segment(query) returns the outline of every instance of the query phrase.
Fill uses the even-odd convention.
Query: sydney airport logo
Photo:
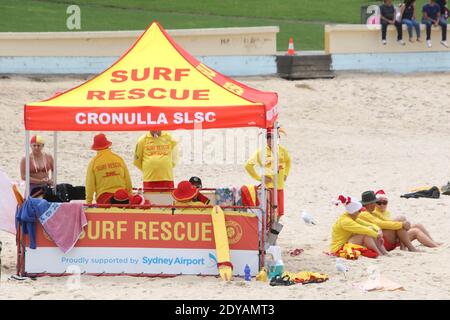
[[[142,263],[145,265],[156,265],[179,266],[194,266],[196,265],[201,266],[205,266],[209,268],[216,267],[217,265],[217,259],[214,254],[210,253],[208,255],[208,259],[202,258],[196,258],[174,257],[162,257],[158,256],[152,257],[148,257],[146,256],[142,258]]]

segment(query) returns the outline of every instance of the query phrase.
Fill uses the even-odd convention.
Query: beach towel
[[[0,168],[0,230],[2,230],[14,234],[16,233],[15,222],[15,215],[17,207],[18,202],[14,193],[13,188],[13,184],[6,174]]]
[[[39,220],[47,234],[64,253],[66,253],[70,251],[78,240],[83,231],[83,227],[88,223],[84,212],[82,203],[52,203],[49,207],[39,218]]]
[[[17,209],[16,218],[17,223],[20,224],[23,234],[27,234],[29,236],[30,244],[30,249],[36,249],[36,229],[35,222],[41,215],[45,213],[50,206],[50,203],[44,199],[33,198],[29,197],[23,204],[22,207]]]
[[[362,290],[367,292],[376,291],[403,291],[405,290],[403,286],[387,278],[383,275],[381,275],[375,279],[370,279],[363,282],[354,284],[354,286]]]
[[[240,188],[240,193],[241,195],[240,200],[243,206],[259,206],[260,204],[257,191],[257,186],[251,185],[245,185]]]
[[[282,276],[287,276],[293,281],[296,283],[306,284],[311,283],[320,283],[328,280],[329,279],[328,275],[320,273],[307,271],[303,271],[296,273],[288,272],[284,272]]]
[[[216,205],[223,206],[234,206],[235,204],[235,193],[234,188],[217,188],[215,194],[216,201]]]
[[[410,198],[431,198],[435,199],[440,198],[440,192],[438,187],[434,186],[433,187],[427,190],[423,190],[415,192],[409,193],[400,196],[403,198],[409,199]]]

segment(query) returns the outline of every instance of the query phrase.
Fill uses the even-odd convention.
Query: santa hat
[[[380,199],[386,199],[386,200],[388,199],[386,194],[385,194],[384,190],[381,189],[379,190],[375,193],[377,200]]]
[[[359,201],[355,201],[350,197],[346,197],[340,194],[337,200],[337,201],[332,202],[337,206],[340,204],[344,205],[346,209],[347,212],[351,214],[355,213],[361,210],[362,206],[362,205]]]

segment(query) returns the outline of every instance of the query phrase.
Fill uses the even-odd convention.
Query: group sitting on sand
[[[388,199],[383,189],[376,192],[370,191],[363,192],[360,202],[350,197],[339,196],[336,205],[343,204],[347,211],[341,215],[332,227],[332,237],[331,250],[333,254],[337,254],[348,244],[362,246],[372,251],[374,256],[383,255],[388,255],[388,251],[391,251],[398,247],[402,250],[407,250],[413,252],[418,251],[412,243],[412,241],[417,240],[424,246],[432,248],[436,247],[440,244],[435,242],[423,225],[419,224],[411,224],[403,215],[392,219],[391,214],[387,209]]]

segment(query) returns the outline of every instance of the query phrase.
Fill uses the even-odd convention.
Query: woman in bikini
[[[36,135],[31,138],[30,143],[31,148],[30,161],[30,192],[36,187],[53,185],[53,181],[50,177],[50,170],[53,177],[54,167],[54,162],[53,157],[49,154],[43,152],[44,144],[44,139],[40,136]],[[26,168],[25,157],[22,157],[20,164],[20,171],[22,180],[26,180]]]

